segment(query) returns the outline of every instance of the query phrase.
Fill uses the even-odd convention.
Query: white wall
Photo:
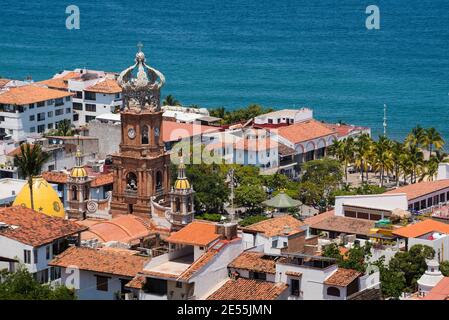
[[[435,259],[438,259],[438,253],[440,257],[439,263],[440,262],[445,261],[449,261],[449,235],[446,235],[438,239],[432,240],[431,240],[416,238],[409,238],[408,241],[408,248],[410,248],[414,245],[418,244],[425,245],[432,247],[435,251]]]
[[[343,205],[348,205],[364,207],[368,208],[388,210],[400,209],[407,210],[408,208],[408,204],[406,194],[381,194],[377,195],[365,195],[343,196],[337,196],[335,199],[335,216],[344,216]]]
[[[61,273],[61,277],[62,283],[68,287],[76,289],[76,295],[79,300],[115,300],[115,293],[121,291],[121,284],[120,279],[126,279],[131,280],[131,277],[121,277],[114,275],[91,272],[92,271],[79,270],[79,272],[74,272],[65,268],[62,268]],[[96,275],[110,277],[108,280],[108,291],[103,291],[97,290],[97,280]]]

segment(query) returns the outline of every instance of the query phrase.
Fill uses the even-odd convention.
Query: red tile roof
[[[51,89],[35,85],[25,85],[19,87],[11,88],[7,91],[0,93],[0,104],[24,105],[53,99],[62,98],[73,95],[71,93],[59,90]]]
[[[113,173],[108,173],[106,174],[102,174],[94,178],[94,179],[91,183],[91,187],[98,187],[110,184],[114,183],[113,182]]]
[[[443,279],[439,281],[437,285],[433,288],[430,291],[423,299],[424,300],[449,300],[449,277],[444,277]]]
[[[335,212],[332,208],[332,210],[318,214],[314,216],[309,217],[304,220],[305,224],[309,225],[313,225],[335,215]]]
[[[105,79],[98,82],[94,85],[85,89],[85,91],[100,93],[111,94],[118,93],[122,92],[122,88],[118,84],[117,80],[113,79],[106,79],[105,77]]]
[[[125,285],[125,287],[130,288],[138,289],[142,289],[145,283],[146,278],[143,276],[137,275],[130,281]]]
[[[0,231],[0,235],[36,247],[50,243],[55,240],[61,238],[76,234],[80,232],[84,231],[88,228],[71,221],[60,218],[48,216],[30,209],[19,206],[0,208],[0,221],[13,226],[17,226],[19,228],[10,228]]]
[[[68,80],[71,79],[76,78],[80,76],[80,73],[75,72],[71,71],[62,76],[57,76],[51,79],[46,80],[38,82],[36,83],[39,85],[44,85],[50,88],[58,89],[63,90],[67,90],[68,88]]]
[[[341,233],[361,235],[370,235],[370,229],[374,228],[375,224],[375,221],[339,216],[331,216],[316,223],[310,224],[310,228],[326,231],[333,231]]]
[[[133,277],[142,270],[144,265],[148,260],[149,258],[140,256],[96,249],[81,247],[71,247],[54,258],[48,265],[68,268],[66,267],[75,266],[82,270],[90,271],[122,276]]]
[[[208,297],[207,300],[276,300],[288,287],[288,285],[283,283],[276,283],[264,281],[241,278],[236,279],[238,280],[229,280],[221,287]]]
[[[52,171],[42,172],[42,176],[47,182],[54,183],[63,184],[67,183],[68,178],[68,174],[61,172]]]
[[[275,274],[276,270],[276,262],[274,258],[267,256],[263,253],[255,252],[242,252],[239,256],[234,259],[228,266],[230,268],[240,269],[258,272],[264,273]]]
[[[324,284],[332,286],[336,286],[345,287],[352,283],[357,278],[362,275],[362,273],[355,270],[342,268],[338,268],[336,272],[335,272],[329,277],[324,281]]]
[[[331,130],[324,124],[318,121],[314,120],[308,120],[306,121],[278,128],[278,134],[293,143],[297,143],[306,141],[335,134],[335,131]]]
[[[370,128],[359,126],[350,125],[342,124],[337,124],[325,123],[323,124],[333,131],[337,132],[339,138],[340,137],[344,137],[348,136],[351,132],[358,131],[367,130]]]
[[[271,237],[281,235],[290,235],[305,231],[301,227],[305,225],[304,223],[290,215],[284,215],[269,219],[241,228],[243,231],[250,232],[257,232],[262,233],[268,237]]]
[[[153,226],[144,221],[139,217],[132,215],[122,215],[109,220],[99,221],[83,220],[76,223],[90,227],[88,231],[81,233],[82,240],[97,239],[102,242],[115,241],[126,243],[132,242],[134,240],[146,237],[153,233]]]
[[[215,224],[206,222],[193,221],[193,222],[189,224],[180,230],[171,234],[167,239],[168,242],[175,243],[190,245],[205,246],[210,244],[222,236],[216,233],[215,232]]]
[[[447,234],[449,234],[449,225],[441,222],[430,219],[427,219],[395,230],[394,229],[393,234],[406,238],[413,238],[418,237],[431,232],[437,232]]]
[[[449,189],[449,179],[443,179],[445,180],[429,181],[425,181],[400,187],[386,192],[383,194],[390,194],[405,193],[409,201],[429,194],[435,192],[445,189]]]

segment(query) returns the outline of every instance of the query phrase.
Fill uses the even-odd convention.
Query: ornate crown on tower
[[[165,77],[161,72],[149,66],[145,63],[146,59],[142,49],[143,45],[139,42],[138,47],[138,51],[135,58],[135,64],[124,70],[120,74],[117,80],[122,89],[123,103],[124,108],[127,109],[139,110],[146,109],[152,111],[160,111],[160,88],[165,84]]]

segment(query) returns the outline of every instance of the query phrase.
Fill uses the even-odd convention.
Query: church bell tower
[[[140,45],[133,65],[123,71],[118,78],[118,82],[122,89],[123,107],[121,114],[121,135],[120,152],[112,156],[113,164],[114,180],[111,207],[111,215],[126,214],[135,214],[149,217],[151,213],[151,201],[156,201],[164,200],[168,193],[170,184],[169,163],[170,159],[169,154],[165,151],[162,136],[162,111],[160,107],[160,90],[166,80],[162,73],[146,64],[146,59]]]

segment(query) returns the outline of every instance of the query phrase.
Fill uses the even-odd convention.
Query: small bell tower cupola
[[[194,191],[192,186],[186,176],[185,170],[185,166],[181,157],[180,162],[178,168],[178,176],[169,194],[170,196],[170,212],[168,216],[168,220],[172,225],[172,230],[178,230],[193,221],[194,213]]]
[[[67,183],[68,209],[67,208],[68,217],[71,218],[80,220],[85,218],[86,213],[87,209],[87,203],[90,197],[90,184],[92,180],[88,176],[87,172],[82,164],[82,155],[81,150],[78,144],[75,156],[76,160],[76,165],[72,169],[69,176]]]

